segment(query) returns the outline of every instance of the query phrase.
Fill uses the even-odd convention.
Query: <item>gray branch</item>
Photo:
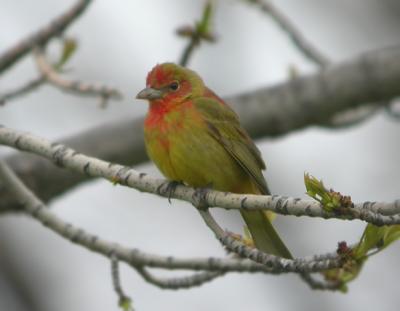
[[[62,142],[84,153],[113,162],[128,165],[144,162],[148,160],[144,147],[143,134],[143,127],[142,120],[129,120],[100,126],[80,134],[62,140]],[[35,155],[24,153],[8,157],[6,161],[30,189],[46,202],[75,187],[82,183],[91,179],[89,176],[67,171],[56,166],[47,160]],[[0,179],[0,212],[20,210],[20,205],[5,187],[1,185]]]
[[[215,235],[218,240],[230,251],[242,258],[248,258],[267,266],[285,266],[289,264],[282,258],[261,252],[257,249],[249,247],[230,234],[223,230],[212,216],[208,210],[199,210],[201,216],[207,225]],[[319,290],[338,290],[340,283],[325,281],[325,282],[317,280],[310,274],[302,270],[310,263],[306,263],[304,267],[300,263],[290,262],[296,266],[294,269],[299,272],[300,276],[312,289]],[[323,267],[327,269],[330,267],[339,267],[341,263],[336,254],[327,254],[320,256],[314,256],[313,258],[315,266]]]
[[[41,74],[49,83],[58,88],[66,92],[79,95],[80,96],[90,96],[99,97],[104,103],[109,99],[114,99],[118,100],[122,98],[122,96],[120,92],[114,88],[109,87],[105,85],[99,85],[91,84],[84,82],[76,80],[68,80],[61,76],[46,59],[44,52],[41,48],[34,48],[34,54],[37,66]]]
[[[252,134],[257,137],[266,135],[275,136],[287,133],[307,126],[324,124],[336,115],[347,110],[373,103],[380,105],[384,101],[397,97],[400,92],[400,86],[397,82],[400,77],[400,46],[381,49],[373,52],[363,54],[356,58],[327,68],[318,73],[304,76],[267,88],[263,88],[240,95],[227,98],[228,102],[232,103],[234,108],[239,114],[243,123]]]
[[[240,115],[241,122],[254,138],[282,135],[308,126],[319,125],[344,111],[357,107],[362,108],[372,102],[382,101],[400,96],[400,46],[380,50],[362,55],[354,59],[337,65],[333,65],[322,72],[301,77],[271,87],[267,87],[235,96],[226,99]],[[145,153],[143,139],[143,119],[132,119],[102,126],[62,141],[79,151],[113,162],[131,165],[141,163],[147,160]],[[54,166],[42,159],[28,155],[14,155],[6,160],[14,170],[41,199],[47,201],[76,186],[90,177],[67,173]],[[2,198],[0,205],[0,211],[11,210],[16,210],[18,205],[5,189],[0,188],[0,194]]]
[[[225,275],[225,272],[213,271],[208,271],[200,272],[187,276],[182,277],[166,278],[157,277],[150,272],[144,267],[138,267],[136,270],[147,282],[156,286],[163,289],[171,289],[175,290],[182,289],[187,289],[203,285],[205,283],[210,282],[219,277]]]
[[[128,296],[127,296],[122,288],[120,277],[119,263],[118,260],[117,256],[113,254],[110,255],[111,263],[111,274],[113,286],[115,292],[118,296],[118,302],[119,306],[129,306],[129,310],[128,308],[123,308],[124,310],[128,311],[133,311],[132,307],[131,309],[132,299]]]
[[[56,18],[48,24],[39,30],[25,38],[12,47],[0,54],[0,73],[6,70],[32,50],[35,46],[45,45],[50,39],[63,33],[72,23],[72,22],[82,14],[91,2],[91,0],[79,0],[66,12]]]
[[[31,152],[48,159],[57,165],[79,173],[93,177],[99,177],[107,179],[111,182],[127,186],[141,191],[186,201],[196,206],[218,207],[227,209],[264,210],[269,210],[279,214],[301,216],[344,219],[359,219],[380,226],[385,225],[400,224],[400,214],[386,215],[386,210],[393,211],[400,211],[400,200],[390,203],[367,202],[356,204],[352,207],[342,207],[331,212],[327,210],[317,201],[277,196],[265,196],[246,194],[236,194],[216,191],[209,189],[196,189],[181,185],[176,186],[171,192],[170,182],[164,179],[154,178],[125,166],[108,162],[85,155],[58,143],[52,143],[42,138],[5,127],[0,127],[0,143],[21,150]]]
[[[134,268],[148,266],[169,269],[178,269],[201,270],[219,272],[254,272],[275,273],[275,274],[301,271],[308,272],[318,272],[324,268],[337,266],[338,259],[329,254],[307,258],[298,258],[292,260],[276,257],[274,261],[269,261],[267,266],[259,264],[249,260],[242,259],[220,258],[197,258],[181,259],[169,256],[161,256],[144,253],[136,249],[128,249],[116,243],[104,240],[83,230],[63,221],[55,215],[26,187],[6,164],[0,161],[0,176],[12,193],[19,199],[23,206],[25,211],[45,226],[54,232],[76,244],[80,245],[90,250],[111,258],[128,263]],[[328,261],[330,264],[323,264]]]
[[[238,255],[242,258],[247,258],[253,261],[275,270],[286,270],[299,273],[306,273],[314,271],[323,271],[340,267],[341,263],[340,259],[336,255],[334,259],[330,257],[324,258],[319,257],[319,260],[311,260],[288,259],[265,253],[253,247],[249,247],[242,242],[223,230],[211,215],[208,210],[200,210],[200,213],[207,226],[214,232],[218,240],[230,251]]]
[[[5,92],[1,94],[0,95],[0,106],[5,104],[9,101],[19,97],[23,96],[40,87],[46,81],[43,75],[38,75],[40,76],[36,77],[22,85],[16,88]]]
[[[268,0],[247,0],[247,1],[256,5],[274,21],[289,37],[297,48],[303,55],[321,68],[326,68],[327,66],[332,64],[329,58],[306,38],[302,33],[283,12],[273,5],[273,3]],[[381,105],[372,104],[357,108],[352,109],[338,114],[320,124],[322,126],[332,128],[352,126],[356,124],[364,121],[373,116],[379,109]]]
[[[305,37],[291,21],[277,8],[269,1],[265,0],[247,0],[247,2],[252,3],[258,6],[262,11],[270,16],[278,26],[282,28],[298,49],[303,55],[313,62],[322,67],[326,67],[330,62],[328,58],[315,46],[306,39]]]

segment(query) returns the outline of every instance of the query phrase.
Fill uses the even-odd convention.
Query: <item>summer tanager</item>
[[[262,174],[265,164],[258,149],[240,123],[237,115],[225,102],[206,86],[198,74],[193,71],[171,63],[166,63],[155,66],[147,76],[146,88],[137,94],[137,99],[147,99],[150,104],[144,127],[146,149],[150,158],[168,179],[181,182],[194,187],[211,187],[216,190],[247,194],[270,194],[266,182]],[[274,229],[266,213],[259,211],[243,211],[241,213],[257,248],[264,252],[291,259],[291,254]]]

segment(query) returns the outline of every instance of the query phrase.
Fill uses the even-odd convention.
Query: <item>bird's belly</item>
[[[217,190],[223,191],[242,192],[251,192],[253,187],[249,177],[224,148],[202,127],[197,127],[192,124],[177,131],[167,131],[161,140],[165,143],[156,143],[158,146],[149,146],[155,144],[153,143],[148,144],[149,155],[164,175],[170,179],[184,182],[189,185],[196,187],[211,187]]]

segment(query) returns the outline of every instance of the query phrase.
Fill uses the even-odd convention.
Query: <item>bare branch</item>
[[[372,117],[384,107],[388,104],[386,102],[382,102],[377,104],[375,103],[351,109],[347,111],[342,112],[335,115],[330,119],[321,124],[321,126],[334,129],[337,128],[342,128],[351,127],[361,123]]]
[[[210,258],[203,259],[199,258],[179,259],[170,256],[166,257],[143,253],[136,249],[131,249],[125,248],[117,244],[102,239],[70,224],[65,222],[52,213],[44,205],[18,178],[4,162],[0,162],[0,173],[1,179],[5,181],[10,190],[20,201],[23,205],[26,212],[30,214],[42,224],[61,236],[73,242],[105,256],[109,257],[113,256],[119,260],[128,263],[134,268],[138,267],[147,266],[171,269],[203,270],[218,271],[219,268],[225,271],[236,271],[236,269],[242,272],[266,271],[259,265],[250,262],[230,259]]]
[[[195,47],[199,45],[200,43],[199,37],[193,34],[188,43],[184,49],[180,58],[179,63],[182,66],[187,66],[189,59],[195,49]]]
[[[322,67],[327,67],[330,63],[329,59],[319,49],[306,39],[302,33],[298,29],[285,15],[268,0],[245,0],[248,2],[256,5],[265,13],[269,15],[282,30],[286,32],[288,36],[299,50],[306,57],[311,61]]]
[[[9,101],[27,94],[36,89],[40,86],[45,82],[45,78],[41,75],[27,82],[23,85],[12,90],[6,92],[2,94],[0,94],[0,106],[6,104],[8,100]]]
[[[354,107],[362,107],[373,101],[399,97],[400,93],[400,47],[394,47],[379,50],[363,55],[350,61],[331,66],[323,72],[298,78],[292,81],[226,98],[240,116],[241,122],[253,138],[282,135],[310,125],[319,125],[326,120],[331,120],[338,112],[347,111]],[[143,119],[131,119],[103,125],[64,140],[66,144],[82,152],[113,162],[132,165],[144,162],[147,158],[144,148],[143,135]],[[70,174],[54,166],[42,159],[28,155],[14,155],[6,160],[30,188],[46,201],[68,190],[89,178],[85,175]],[[17,210],[18,206],[13,198],[7,194],[7,190],[0,187],[0,211]]]
[[[200,214],[208,227],[212,230],[219,241],[231,251],[243,258],[248,258],[267,266],[285,266],[287,263],[284,258],[279,257],[261,252],[257,249],[246,246],[240,241],[223,230],[212,216],[208,210],[199,210]],[[292,263],[300,274],[301,278],[313,289],[320,290],[338,290],[341,285],[330,282],[325,282],[317,280],[308,273],[302,271],[305,267],[298,263],[293,261]],[[312,261],[307,264],[312,263],[313,265],[332,266],[336,265],[340,266],[341,263],[336,254],[326,254],[322,256],[314,256]]]
[[[388,215],[383,214],[385,209],[394,210],[400,209],[400,200],[390,203],[367,202],[356,204],[351,208],[345,207],[332,211],[327,211],[318,201],[306,200],[277,196],[243,195],[216,191],[209,189],[201,189],[202,195],[198,196],[198,190],[181,185],[174,187],[172,194],[167,180],[153,178],[127,167],[84,155],[63,145],[51,142],[33,135],[16,131],[5,127],[0,127],[0,143],[25,151],[31,152],[53,161],[56,165],[67,168],[76,172],[94,177],[102,177],[112,182],[131,187],[141,191],[178,199],[189,202],[196,206],[208,206],[232,209],[258,210],[262,209],[274,211],[279,214],[301,216],[344,219],[359,219],[378,226],[400,224],[400,214]],[[373,211],[371,207],[382,212],[382,214]]]
[[[114,290],[117,294],[119,299],[118,303],[123,309],[124,310],[128,310],[133,311],[131,298],[125,294],[122,288],[120,279],[119,264],[117,256],[115,254],[111,254],[110,258],[111,260],[111,269],[112,281],[114,289]]]
[[[52,38],[61,34],[72,24],[72,22],[82,14],[91,2],[91,0],[78,0],[69,10],[56,18],[47,25],[19,42],[14,46],[3,52],[0,56],[0,73],[6,70],[32,50],[34,47],[44,45]]]
[[[258,264],[248,260],[224,258],[197,258],[181,259],[168,256],[161,256],[143,253],[136,249],[129,249],[117,244],[102,239],[70,224],[65,222],[53,214],[43,204],[18,178],[4,162],[0,162],[0,173],[1,179],[5,181],[10,190],[20,201],[24,205],[24,210],[49,229],[72,242],[80,245],[90,250],[101,254],[108,257],[113,256],[119,260],[128,263],[134,268],[148,266],[169,269],[182,269],[227,272],[231,271],[242,272],[285,273],[299,271],[299,267],[306,272],[319,272],[323,268],[327,266],[336,266],[337,259],[333,258],[330,254],[313,257],[307,258],[301,258],[290,260],[281,258],[281,263],[284,262],[284,265],[269,261],[270,267]],[[319,262],[325,262],[330,261],[329,265],[323,265]],[[279,263],[279,257],[274,256],[277,262]],[[325,258],[332,258],[328,260]]]
[[[284,30],[295,45],[302,54],[321,68],[325,68],[332,63],[331,62],[328,57],[321,52],[317,47],[307,40],[305,36],[301,32],[291,21],[287,16],[276,7],[268,0],[245,0],[256,5],[266,14],[267,14]],[[381,107],[387,105],[384,103],[378,104],[367,105],[362,107],[349,110],[338,114],[320,124],[321,126],[333,128],[353,126],[366,120],[371,117],[382,108]]]
[[[306,261],[308,260],[289,259],[265,253],[253,247],[249,247],[223,230],[211,215],[208,210],[199,210],[200,214],[207,225],[215,234],[217,238],[229,251],[233,252],[243,258],[247,258],[252,260],[274,270],[288,270],[293,272],[304,273],[315,271],[322,271],[340,267],[341,265],[340,258],[328,258]]]
[[[139,119],[135,120],[121,121],[105,125],[101,125],[83,133],[62,140],[62,142],[84,153],[113,162],[129,165],[144,162],[148,160],[144,147],[143,134],[143,120]],[[8,157],[6,161],[29,188],[36,193],[40,198],[46,202],[64,192],[69,190],[83,182],[87,181],[92,177],[67,171],[56,166],[48,160],[38,156],[26,153],[21,153]],[[7,188],[2,186],[0,181],[0,212],[21,210],[21,206],[9,192]]]
[[[103,101],[107,101],[109,99],[121,99],[122,97],[121,93],[117,90],[113,88],[106,86],[90,84],[84,82],[78,81],[71,81],[67,80],[60,75],[46,59],[43,50],[39,48],[34,49],[34,54],[38,68],[40,72],[46,79],[50,83],[60,89],[73,94],[100,97]]]
[[[212,0],[207,0],[205,3],[201,20],[198,22],[196,22],[194,26],[185,26],[178,28],[176,32],[180,36],[189,38],[189,41],[182,53],[179,63],[182,66],[187,66],[188,62],[196,47],[198,47],[202,41],[215,42],[215,35],[210,31],[211,25],[211,20],[213,12],[213,4]]]
[[[319,280],[313,277],[311,274],[307,273],[301,273],[300,276],[310,287],[311,289],[316,290],[340,290],[340,286],[343,285],[338,282],[327,282]]]
[[[395,84],[400,78],[400,47],[391,47],[364,54],[353,60],[330,66],[321,72],[293,79],[286,83],[267,88],[263,88],[244,94],[228,98],[228,102],[232,103],[235,109],[240,115],[242,123],[246,124],[249,131],[256,136],[268,134],[272,136],[278,135],[314,124],[320,125],[332,119],[332,117],[344,111],[373,103],[377,105],[384,105],[386,100],[397,97],[396,93],[400,93],[400,86]]]
[[[171,289],[175,290],[182,289],[187,289],[203,285],[203,284],[211,281],[218,277],[225,275],[225,272],[212,271],[212,272],[207,271],[203,272],[196,273],[192,275],[183,277],[167,278],[163,278],[157,277],[152,274],[144,267],[137,267],[136,269],[139,274],[148,282],[160,288],[165,289]]]

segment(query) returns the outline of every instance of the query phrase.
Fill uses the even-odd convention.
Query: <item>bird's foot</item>
[[[209,205],[207,202],[207,196],[212,187],[212,185],[211,184],[201,188],[196,188],[196,189],[192,197],[192,204],[197,208],[201,210],[205,210],[208,209]]]
[[[179,185],[183,185],[184,184],[180,181],[176,181],[172,180],[173,181],[168,181],[159,186],[157,190],[157,193],[162,196],[167,196],[168,200],[168,201],[171,205],[171,199],[176,189]]]

